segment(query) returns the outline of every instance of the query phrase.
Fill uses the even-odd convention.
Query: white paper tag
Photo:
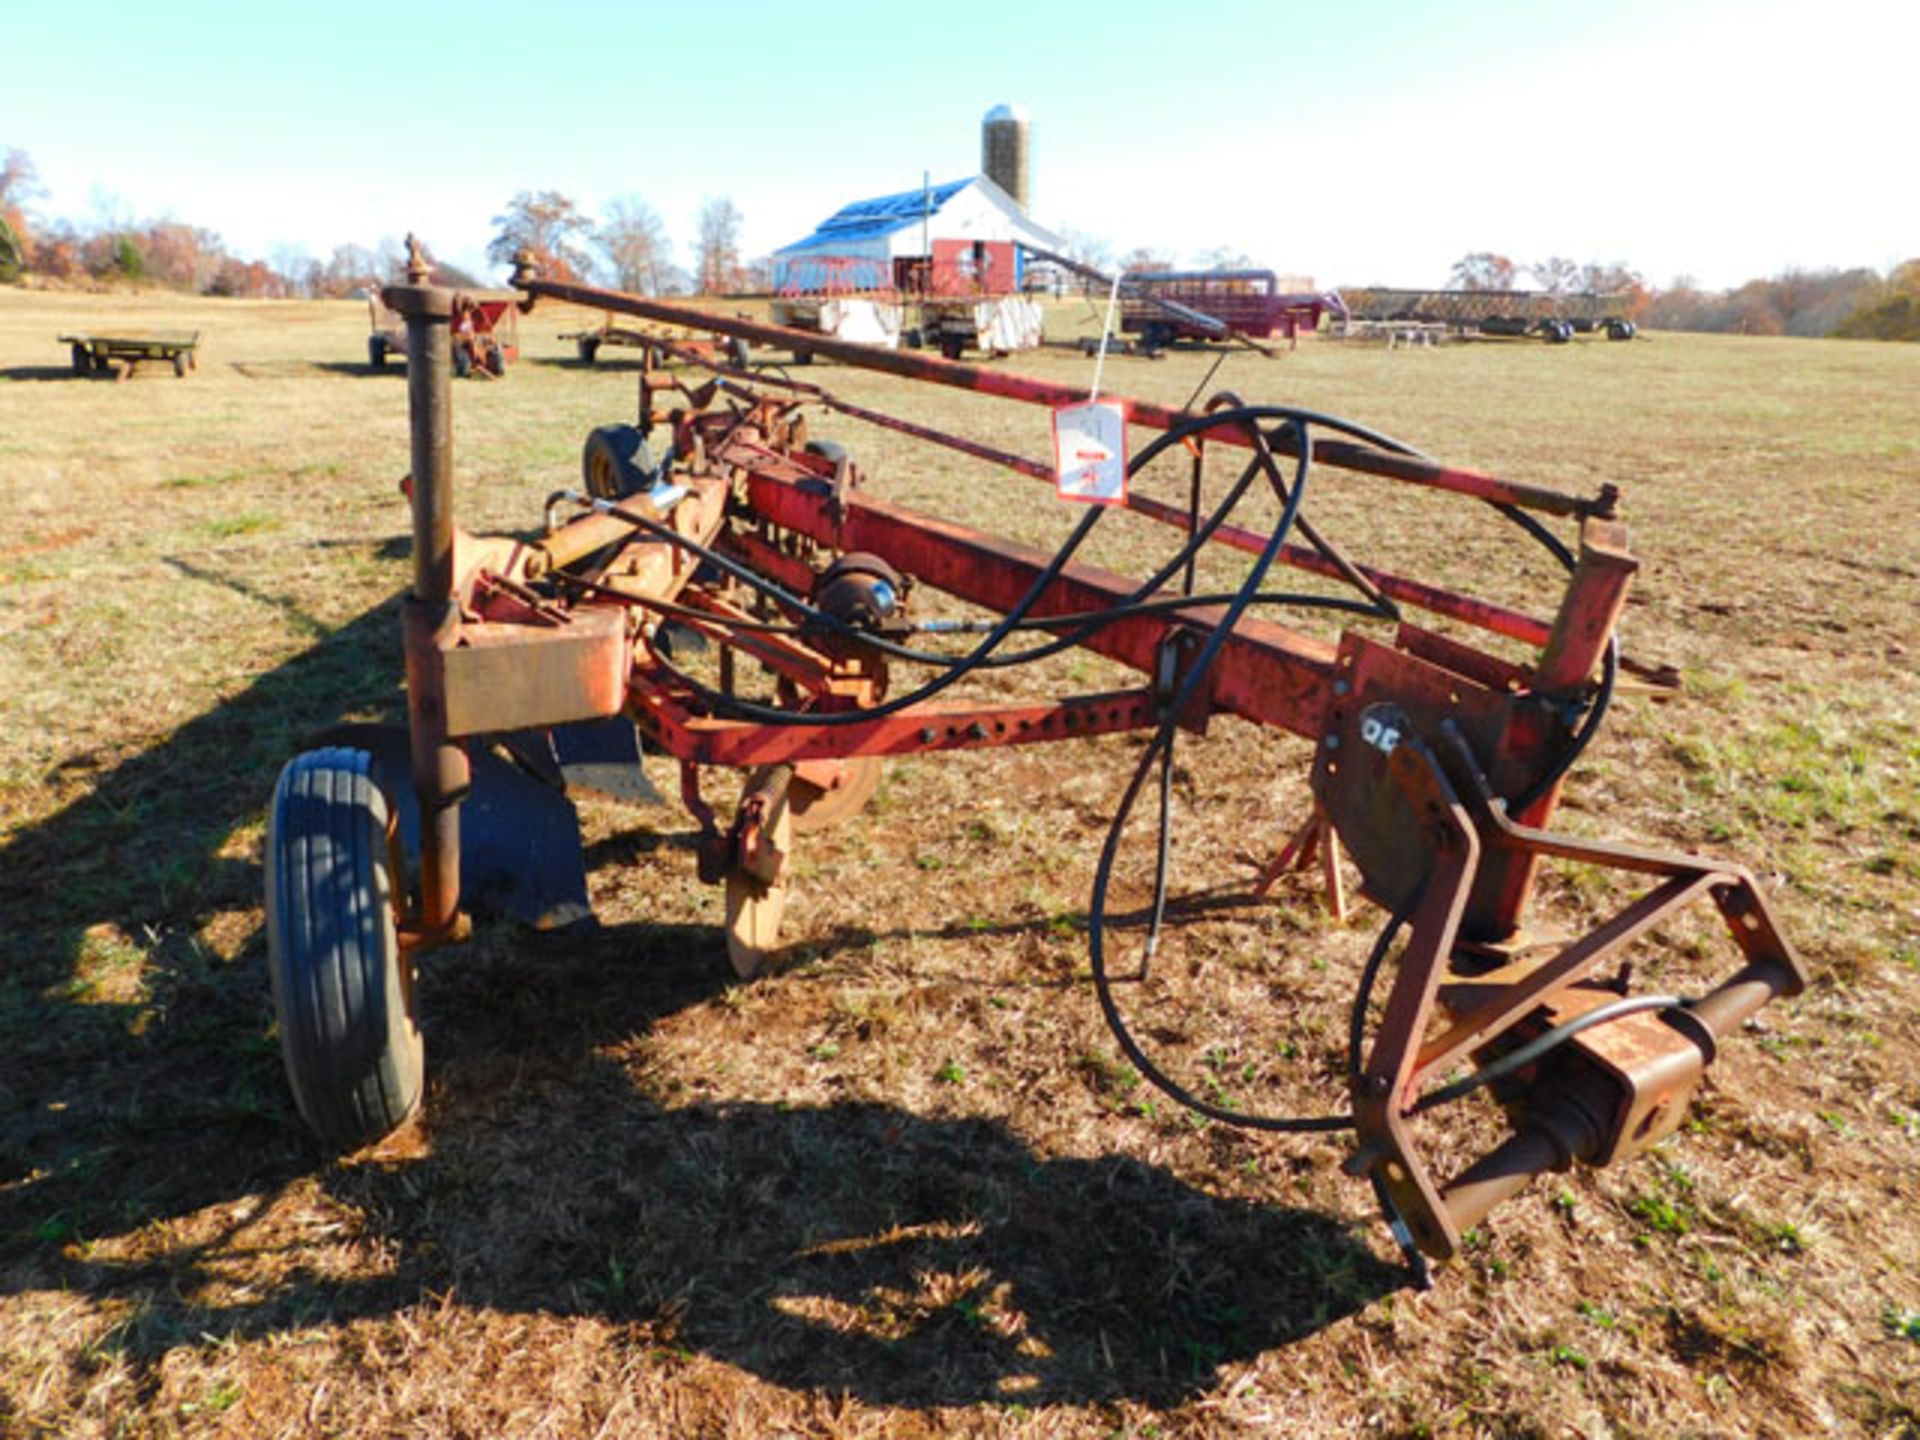
[[[1090,401],[1055,409],[1052,413],[1055,443],[1057,496],[1065,500],[1103,504],[1124,504],[1126,498],[1127,446],[1125,405],[1112,401]]]

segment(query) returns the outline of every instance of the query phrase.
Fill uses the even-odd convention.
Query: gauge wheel
[[[646,442],[637,427],[625,423],[596,427],[589,434],[582,451],[582,477],[588,494],[598,499],[617,501],[650,489],[655,478],[655,466]]]
[[[298,1110],[323,1141],[342,1152],[362,1148],[395,1130],[420,1105],[424,1089],[424,1045],[414,1014],[411,966],[397,944],[390,808],[374,774],[372,754],[362,749],[334,747],[301,754],[282,770],[272,799],[266,848],[266,900],[269,970],[283,1058]]]

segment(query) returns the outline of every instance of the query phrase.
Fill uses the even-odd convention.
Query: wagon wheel
[[[172,365],[177,378],[185,378],[189,368],[189,356],[187,351],[176,351],[172,357]]]
[[[391,811],[374,776],[372,755],[364,750],[334,746],[300,755],[283,769],[272,799],[266,850],[266,901],[269,967],[284,1063],[300,1113],[325,1142],[345,1152],[390,1134],[419,1104],[423,1093],[424,1046],[414,1015],[410,961],[399,950],[394,909],[395,858],[390,835]]]
[[[752,852],[741,857],[725,878],[725,931],[729,957],[737,975],[744,979],[757,975],[775,954],[788,891],[787,880],[794,825],[793,812],[788,800],[789,770],[785,767],[764,767],[751,773],[742,794],[742,812],[754,805],[759,817],[750,830]]]
[[[90,373],[94,367],[92,355],[84,344],[74,343],[71,347],[71,361],[73,370],[77,374],[84,375]]]
[[[789,789],[794,832],[802,834],[817,833],[838,824],[858,813],[875,794],[882,777],[882,764],[879,756],[861,756],[844,761],[845,772],[840,785],[830,790],[820,789],[797,778]]]

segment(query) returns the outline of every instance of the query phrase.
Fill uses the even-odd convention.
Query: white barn
[[[847,204],[820,224],[813,233],[773,252],[771,284],[776,294],[836,289],[902,288],[906,269],[925,263],[940,242],[1014,243],[1016,289],[1024,274],[1024,246],[1058,252],[1066,245],[1062,237],[1033,222],[1010,195],[986,175],[977,176]]]

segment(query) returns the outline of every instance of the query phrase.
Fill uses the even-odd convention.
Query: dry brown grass
[[[287,1098],[270,1027],[258,899],[262,809],[279,763],[335,718],[397,713],[395,597],[406,576],[404,385],[366,374],[359,307],[0,293],[0,1435],[307,1435],[1914,1434],[1920,1425],[1920,1036],[1920,520],[1919,351],[1905,346],[1661,336],[1646,344],[1383,352],[1310,345],[1278,362],[1229,359],[1215,383],[1365,420],[1451,460],[1573,490],[1620,482],[1645,566],[1624,631],[1633,652],[1683,666],[1690,691],[1665,708],[1624,702],[1575,777],[1564,825],[1615,838],[1726,850],[1761,874],[1819,982],[1728,1046],[1690,1129],[1635,1164],[1549,1180],[1498,1213],[1430,1295],[1404,1289],[1363,1187],[1340,1176],[1333,1141],[1272,1141],[1184,1119],[1118,1061],[1085,986],[1085,892],[1133,742],[896,762],[871,813],[802,852],[790,968],[747,986],[727,982],[717,894],[698,885],[677,810],[587,810],[597,934],[533,938],[498,926],[426,962],[422,990],[432,1086],[423,1123],[372,1154],[331,1163],[306,1138]],[[1266,905],[1222,905],[1187,917],[1132,1006],[1152,1044],[1251,1108],[1335,1106],[1343,1006],[1374,919],[1337,929],[1297,884]],[[630,415],[632,370],[567,364],[570,317],[540,310],[522,326],[530,356],[504,381],[456,390],[461,519],[478,529],[529,527],[590,426]],[[1237,886],[1305,803],[1303,746],[1229,721],[1181,750],[1180,884]],[[1521,547],[1459,506],[1328,476],[1309,508],[1358,554],[1539,607],[1544,574]],[[1030,485],[824,420],[857,448],[882,493],[1050,543],[1069,522]],[[206,330],[201,373],[112,384],[70,380],[56,332],[112,322]],[[819,365],[808,379],[1035,454],[1044,416]],[[1111,362],[1112,388],[1181,402],[1209,361]],[[1673,928],[1663,961],[1685,983],[1728,964],[1706,926]],[[1590,918],[1616,894],[1604,875],[1553,875],[1548,912]],[[1167,535],[1114,522],[1096,537],[1099,558],[1137,570]],[[1107,667],[1080,659],[1013,681],[1026,691],[1106,683]],[[1475,1110],[1438,1147],[1457,1158],[1494,1132]],[[1048,353],[1021,367],[1080,378],[1084,361]]]

